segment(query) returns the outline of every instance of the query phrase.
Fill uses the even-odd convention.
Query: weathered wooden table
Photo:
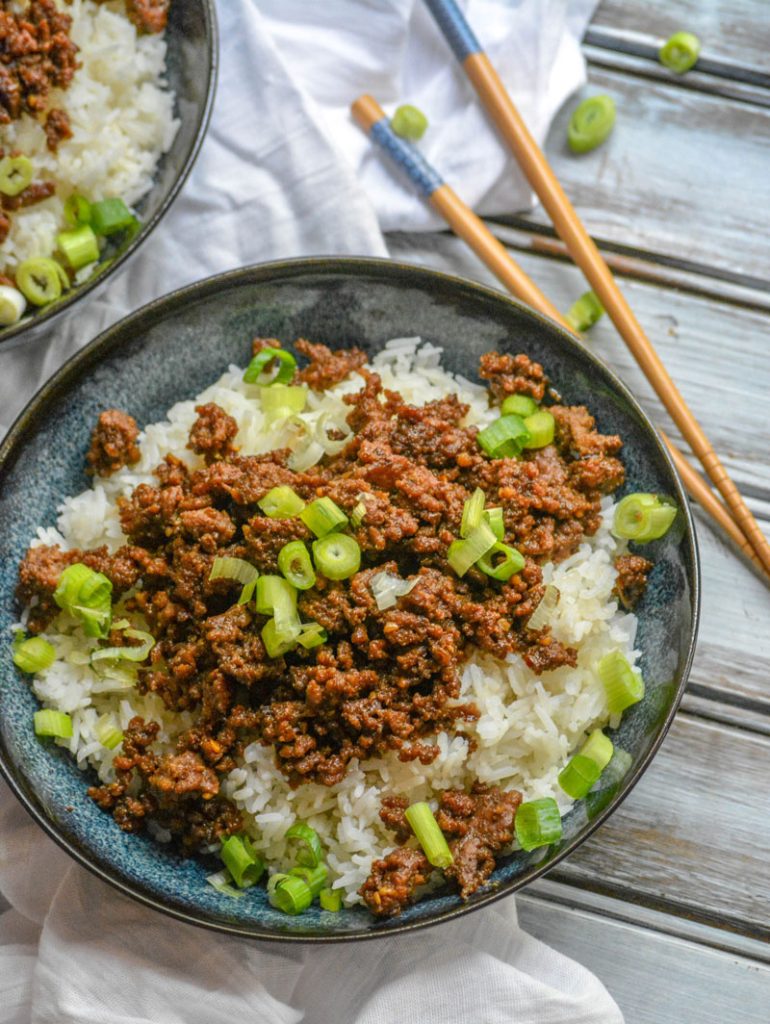
[[[565,188],[616,272],[640,320],[761,523],[770,536],[770,3],[760,0],[602,0],[583,43],[590,71],[586,94],[607,92],[617,100],[617,126],[607,145],[578,158],[566,149],[565,131],[571,100],[549,133],[547,153]],[[681,710],[655,761],[619,811],[571,858],[517,899],[522,926],[597,972],[633,1024],[769,1024],[770,1015],[770,591],[697,514],[703,577],[702,621],[695,662]],[[532,214],[493,222],[492,229],[559,307],[565,310],[588,286],[565,257],[541,208]],[[464,244],[450,236],[397,236],[390,240],[394,255],[495,284]],[[606,319],[590,331],[590,344],[631,386],[655,422],[681,439],[612,326]],[[659,42],[680,28],[695,32],[704,42],[699,69],[679,78],[655,60]]]

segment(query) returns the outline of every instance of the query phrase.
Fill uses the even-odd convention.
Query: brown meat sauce
[[[20,569],[19,600],[32,606],[30,630],[43,630],[57,612],[51,596],[63,568],[80,560],[112,579],[115,599],[125,594],[125,612],[142,614],[157,643],[139,674],[139,689],[157,694],[169,709],[194,711],[195,725],[180,736],[173,756],[153,753],[157,724],[135,719],[126,734],[114,784],[95,787],[90,793],[127,831],[137,831],[151,817],[173,833],[187,852],[240,828],[240,814],[220,795],[220,783],[244,746],[256,738],[274,748],[276,763],[294,786],[310,781],[330,786],[344,778],[350,762],[395,750],[399,758],[429,764],[439,754],[432,737],[478,715],[473,704],[459,702],[459,667],[472,646],[501,658],[517,652],[537,674],[575,661],[575,654],[544,631],[527,630],[527,622],[544,594],[540,563],[565,558],[599,526],[601,497],[623,482],[619,437],[600,435],[587,409],[551,405],[558,426],[554,444],[516,459],[490,460],[476,443],[476,428],[463,425],[467,407],[454,396],[412,407],[363,366],[364,354],[300,342],[296,348],[311,358],[296,378],[322,390],[354,371],[362,378],[362,390],[346,397],[353,436],[342,451],[304,473],[289,469],[287,450],[245,457],[236,450],[236,422],[214,403],[198,407],[188,446],[204,460],[195,471],[171,455],[155,470],[155,483],[141,485],[120,502],[121,525],[129,541],[117,551],[65,552],[46,546],[29,549]],[[350,581],[334,582],[319,576],[314,587],[299,594],[300,617],[322,624],[329,640],[311,651],[298,647],[284,657],[269,659],[259,634],[267,619],[250,605],[237,605],[240,583],[209,577],[215,556],[247,558],[262,573],[276,571],[277,554],[288,540],[312,540],[301,520],[267,519],[256,503],[272,488],[285,483],[307,502],[326,494],[348,514],[362,501],[367,513],[353,533],[362,549],[361,569]],[[456,859],[448,871],[465,897],[488,878],[499,850],[510,843],[519,794],[477,786],[469,793],[443,793],[438,817]],[[505,540],[526,554],[525,568],[503,584],[473,568],[460,580],[447,564],[447,547],[458,536],[464,504],[477,486],[485,490],[487,505],[504,508]],[[361,894],[375,913],[397,914],[432,871],[420,852],[405,846],[376,864]],[[131,418],[112,409],[100,417],[89,458],[91,470],[107,474],[138,457]],[[488,354],[481,361],[494,400],[519,391],[542,400],[549,384],[541,367],[525,357]],[[380,611],[370,589],[371,576],[385,569],[416,583],[393,607]],[[398,801],[383,808],[383,818],[402,843],[409,836]],[[261,339],[254,350],[278,343]]]

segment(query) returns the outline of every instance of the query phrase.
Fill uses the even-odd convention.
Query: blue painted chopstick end
[[[428,198],[443,184],[443,180],[416,149],[393,132],[388,118],[384,117],[372,126],[370,132],[372,138],[391,158],[395,163],[401,167],[421,194]]]
[[[482,52],[482,48],[455,0],[423,0],[430,10],[458,61],[463,63],[469,55]]]

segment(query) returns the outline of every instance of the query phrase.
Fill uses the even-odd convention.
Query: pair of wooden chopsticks
[[[770,546],[632,312],[596,246],[590,238],[543,155],[521,119],[488,57],[484,53],[453,0],[425,0],[452,48],[553,221],[575,262],[581,267],[646,376],[733,511],[733,516],[678,450],[664,437],[674,462],[689,493],[757,567],[770,576]],[[371,96],[362,96],[351,106],[356,120],[408,175],[418,190],[513,294],[570,329],[564,318],[479,219],[414,148],[393,133],[386,115]]]

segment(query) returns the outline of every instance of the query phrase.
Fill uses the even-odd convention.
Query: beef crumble
[[[240,815],[220,793],[220,782],[246,744],[256,739],[273,748],[277,765],[294,787],[309,781],[331,786],[343,779],[351,761],[395,751],[400,759],[430,764],[439,754],[432,738],[440,731],[455,732],[479,714],[473,704],[460,702],[460,667],[471,646],[500,658],[519,653],[536,674],[574,663],[576,654],[545,630],[529,630],[526,625],[544,594],[541,563],[565,558],[600,525],[600,498],[623,482],[619,437],[600,435],[584,407],[550,406],[557,424],[555,443],[517,458],[488,459],[478,447],[475,428],[464,425],[467,407],[455,396],[413,407],[364,366],[364,354],[300,342],[295,346],[311,360],[295,379],[322,391],[354,371],[361,377],[362,389],[346,397],[351,440],[306,473],[291,469],[286,449],[245,457],[234,446],[237,422],[213,402],[197,407],[188,447],[201,457],[197,469],[170,455],[154,471],[155,483],[142,483],[119,502],[121,524],[129,542],[116,551],[63,551],[43,545],[29,550],[20,569],[19,599],[32,607],[30,630],[42,630],[56,612],[52,593],[65,566],[81,560],[109,578],[126,614],[141,614],[157,643],[139,673],[139,690],[157,694],[170,711],[193,711],[194,724],[179,736],[174,754],[154,753],[157,724],[134,719],[116,761],[116,782],[92,789],[92,795],[128,832],[141,829],[149,817],[171,830],[187,852],[240,828]],[[290,540],[313,540],[301,519],[269,519],[256,504],[275,486],[288,485],[306,502],[328,495],[348,516],[362,503],[367,511],[352,532],[361,548],[361,570],[342,583],[322,577],[297,597],[301,618],[319,623],[329,635],[321,646],[269,659],[260,633],[268,618],[237,602],[242,587],[236,580],[209,578],[215,557],[246,558],[262,573],[276,572],[278,551]],[[519,795],[477,785],[470,793],[444,793],[439,818],[455,858],[448,873],[465,897],[488,878],[500,850],[510,842]],[[478,486],[504,512],[504,540],[525,554],[525,566],[505,583],[493,580],[475,567],[459,579],[446,561],[448,548],[459,533],[465,503]],[[397,914],[431,872],[420,852],[405,846],[375,864],[361,895],[376,913]],[[124,413],[109,409],[98,422],[88,459],[91,470],[106,476],[138,458],[136,423]],[[495,399],[517,391],[542,399],[549,385],[542,367],[525,357],[492,354],[482,358],[482,372]],[[414,584],[391,608],[379,609],[371,590],[371,577],[386,570]],[[402,843],[408,836],[394,803],[383,809]],[[258,338],[254,350],[279,344]]]
[[[625,609],[632,610],[643,596],[646,590],[649,573],[653,567],[653,563],[641,556],[633,554],[625,554],[618,557],[615,562],[617,577],[613,593]]]

